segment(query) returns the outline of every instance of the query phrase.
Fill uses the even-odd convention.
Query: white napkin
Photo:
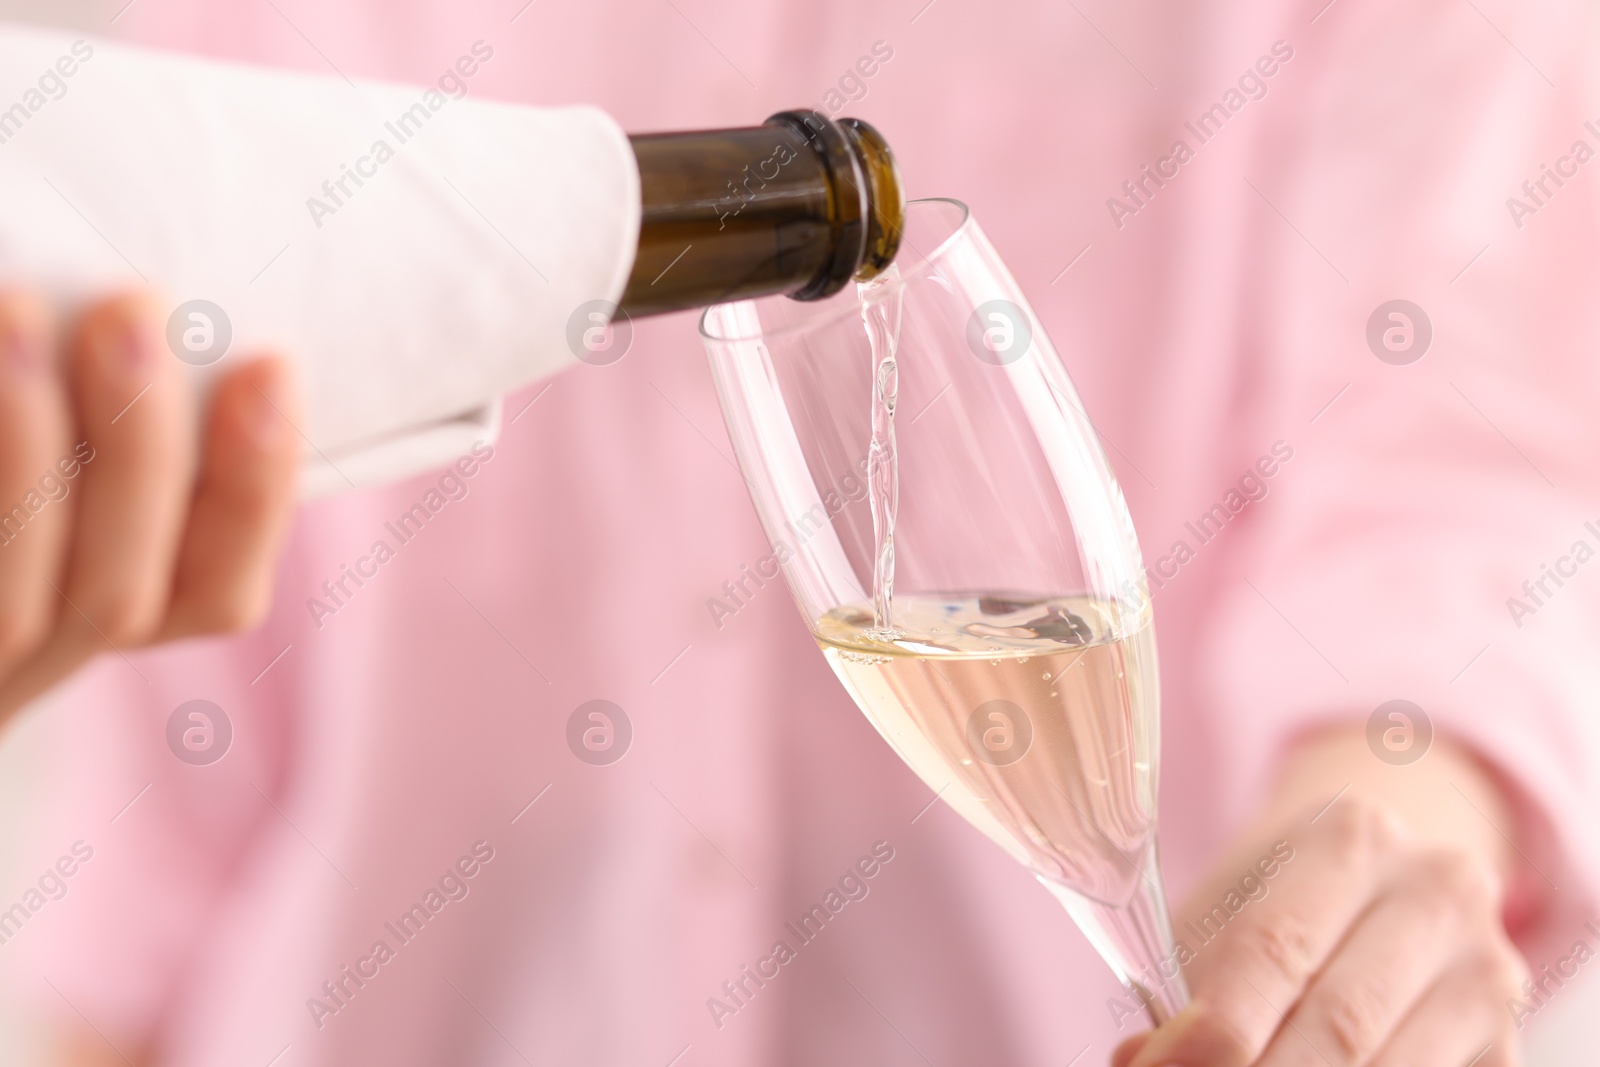
[[[234,336],[221,362],[193,368],[198,396],[243,353],[267,343],[299,359],[308,388],[306,496],[386,481],[446,462],[498,429],[498,396],[573,363],[568,321],[589,322],[587,302],[619,300],[636,246],[640,212],[637,167],[625,135],[607,115],[592,108],[534,109],[480,101],[468,76],[448,82],[468,90],[461,99],[434,87],[379,85],[210,62],[29,29],[0,25],[0,283],[42,286],[68,308],[104,291],[148,283],[161,289],[174,310],[201,299],[221,309]],[[204,360],[207,320],[220,333],[219,317],[200,306],[201,320],[179,315],[175,335],[202,349],[185,360]],[[481,47],[466,66],[493,64]]]

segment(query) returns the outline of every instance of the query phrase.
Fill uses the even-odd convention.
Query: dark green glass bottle
[[[855,119],[832,120],[815,111],[780,112],[759,127],[631,136],[641,179],[642,218],[636,260],[620,307],[631,316],[648,315],[781,292],[803,301],[830,296],[852,280],[867,280],[884,270],[897,254],[903,226],[904,195],[894,159],[886,142],[872,126]]]

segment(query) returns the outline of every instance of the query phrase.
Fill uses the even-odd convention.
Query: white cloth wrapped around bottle
[[[610,117],[592,107],[530,108],[487,102],[465,93],[473,73],[494,53],[480,41],[442,88],[366,83],[212,62],[53,33],[0,27],[0,284],[39,286],[68,311],[97,295],[135,286],[153,286],[170,307],[169,342],[195,378],[197,401],[240,355],[268,345],[298,359],[307,388],[305,496],[396,479],[447,462],[499,428],[498,397],[575,362],[568,323],[591,326],[588,303],[620,299],[636,249],[640,212],[637,168],[626,136]]]

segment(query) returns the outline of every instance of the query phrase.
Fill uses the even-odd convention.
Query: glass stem
[[[1065,907],[1084,934],[1126,987],[1129,997],[1125,1013],[1111,1007],[1119,1022],[1142,1006],[1156,1027],[1167,1021],[1188,1004],[1189,996],[1174,943],[1155,845],[1153,838],[1141,866],[1143,872],[1134,895],[1123,906],[1110,906],[1095,902],[1045,879],[1041,879]]]

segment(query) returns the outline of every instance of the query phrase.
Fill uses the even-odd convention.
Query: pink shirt
[[[1536,968],[1580,935],[1597,880],[1581,812],[1592,812],[1600,565],[1575,559],[1575,541],[1598,549],[1599,164],[1576,162],[1573,142],[1600,145],[1581,103],[1597,16],[1582,5],[1399,3],[1215,3],[1169,9],[1108,4],[597,2],[228,3],[166,0],[132,7],[118,25],[159,45],[311,70],[432,83],[479,39],[494,49],[469,88],[484,99],[603,105],[631,130],[751,124],[780,109],[839,101],[886,132],[914,194],[968,199],[1050,330],[1105,439],[1154,576],[1165,705],[1162,852],[1175,897],[1259,801],[1276,751],[1304,729],[1403,697],[1495,764],[1515,790],[1525,841],[1514,926]],[[508,400],[506,434],[455,499],[328,617],[308,608],[437,478],[314,506],[299,518],[268,623],[251,635],[102,659],[51,700],[61,787],[30,850],[42,870],[81,839],[94,851],[0,957],[44,1014],[89,1022],[123,1047],[156,1040],[174,1064],[518,1064],[1043,1063],[1100,1062],[1121,1037],[1105,1004],[1119,989],[1053,899],[930,795],[852,708],[776,582],[717,620],[707,602],[768,551],[730,454],[691,315],[639,323],[628,356]],[[236,735],[220,763],[194,767],[173,758],[164,731],[174,707],[200,697],[224,707]],[[593,698],[625,709],[633,741],[620,763],[587,765],[566,744],[569,715]],[[1368,317],[1393,298],[1425,308],[1433,338],[1421,361],[1392,366],[1368,347]],[[800,945],[785,930],[866,857],[875,872],[821,936]],[[744,978],[783,938],[797,950],[762,986]],[[418,934],[395,924],[433,890],[440,908]],[[307,1008],[327,981],[352,990],[333,1014]],[[706,1002],[743,979],[740,1010],[715,1019]],[[1568,576],[1527,593],[1546,562]]]

